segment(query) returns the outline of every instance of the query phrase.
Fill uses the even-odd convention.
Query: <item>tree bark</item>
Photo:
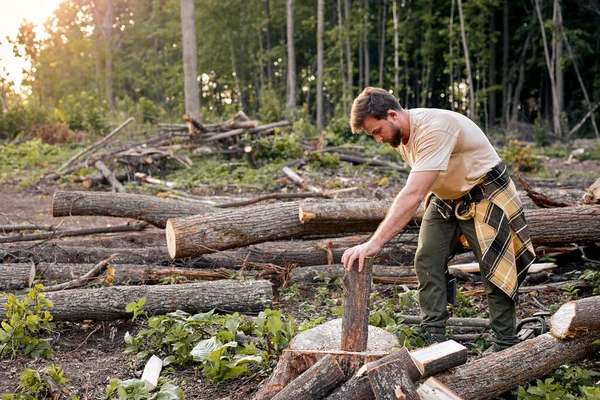
[[[184,89],[186,113],[196,121],[201,122],[200,98],[197,79],[198,75],[197,68],[197,49],[194,8],[194,0],[180,0],[181,12],[181,25],[183,41],[183,58],[184,80]]]
[[[297,378],[291,382],[272,399],[275,400],[286,400],[290,399],[301,400],[318,400],[323,398],[336,388],[345,378],[345,374],[337,360],[331,355],[326,355],[304,372]]]
[[[0,290],[19,290],[31,287],[31,285],[35,277],[35,266],[31,263],[24,263],[22,264],[0,264]]]
[[[377,265],[373,266],[372,275],[372,279],[374,283],[417,284],[416,273],[414,267],[386,267]],[[314,282],[320,277],[326,276],[331,279],[343,278],[346,272],[342,264],[334,265],[310,266],[294,268],[291,273],[292,281],[297,282]]]
[[[358,271],[360,266],[356,265],[342,277],[342,286],[344,290],[344,306],[342,320],[341,350],[352,352],[362,352],[366,350],[367,346],[370,302],[371,284],[371,275],[373,259],[368,257],[365,261],[362,271]]]
[[[52,205],[53,217],[82,215],[93,216],[106,216],[139,219],[161,228],[165,228],[167,219],[171,218],[210,213],[214,211],[213,207],[188,202],[184,202],[143,195],[109,193],[103,192],[70,192],[58,191],[54,193]]]
[[[316,113],[317,113],[316,120],[316,125],[319,130],[323,128],[324,124],[323,92],[324,56],[324,37],[323,39],[324,31],[324,0],[318,0],[317,5],[317,68]]]
[[[399,97],[399,28],[398,17],[397,4],[396,0],[393,0],[393,13],[394,35],[394,94]]]
[[[296,63],[294,37],[294,20],[295,0],[287,0],[287,54],[288,58],[287,67],[288,67],[287,74],[287,99],[286,103],[288,107],[296,107]]]
[[[577,337],[583,333],[590,331],[596,331],[600,330],[600,318],[597,317],[600,315],[600,296],[594,296],[575,301],[571,301],[565,304],[552,316],[551,323],[551,329],[550,333],[557,338],[562,339],[573,337]]]
[[[525,78],[526,60],[526,56],[530,41],[531,37],[531,30],[529,30],[523,46],[519,60],[519,74],[512,101],[512,110],[510,114],[509,122],[509,127],[514,127],[518,119],[518,109],[519,101],[521,93]]]
[[[510,348],[455,368],[450,371],[434,376],[438,381],[461,398],[465,400],[481,400],[493,398],[511,389],[528,381],[541,377],[565,363],[576,361],[581,359],[592,353],[598,347],[591,343],[600,336],[600,334],[596,333],[571,340],[562,341],[555,338],[550,334],[545,334],[520,343]]]
[[[383,87],[384,72],[385,58],[385,41],[387,22],[387,0],[380,0],[383,4],[380,19],[381,28],[380,33],[379,56],[379,87]]]
[[[489,67],[488,84],[490,88],[494,88],[489,91],[489,120],[491,125],[495,125],[496,119],[496,111],[497,107],[496,102],[497,96],[497,92],[495,88],[496,85],[496,41],[495,37],[496,31],[496,8],[492,3],[490,6],[489,34],[488,38],[489,42],[489,50],[490,56]]]
[[[464,20],[462,4],[462,0],[457,0],[460,21],[461,33],[467,73],[467,77],[469,85],[469,102],[470,116],[469,116],[472,120],[476,120],[477,118],[475,114],[475,101],[474,88],[471,70],[470,60]]]
[[[397,352],[391,355],[365,365],[367,378],[368,377],[375,399],[394,399],[399,398],[416,399],[416,391],[413,382],[421,378],[421,374],[416,369],[416,367],[408,350],[405,346]],[[400,397],[399,393],[405,394],[408,397]]]
[[[346,53],[347,75],[347,86],[349,98],[352,100],[353,98],[353,74],[352,51],[350,33],[350,22],[351,4],[351,0],[344,0],[345,27],[344,31],[346,40]]]
[[[131,317],[131,313],[124,311],[128,302],[137,301],[143,297],[147,299],[143,309],[150,315],[160,315],[180,310],[190,313],[204,312],[214,309],[224,312],[233,312],[256,313],[271,306],[273,293],[271,283],[267,281],[222,281],[160,286],[129,286],[111,287],[96,289],[76,289],[68,291],[55,292],[44,294],[54,306],[50,311],[56,321],[104,320],[125,319]],[[0,318],[5,318],[5,298],[0,298]]]
[[[125,188],[119,181],[112,172],[103,162],[99,160],[95,163],[95,167],[100,171],[105,178],[111,185],[113,188],[113,190],[119,193],[125,193],[127,192]]]

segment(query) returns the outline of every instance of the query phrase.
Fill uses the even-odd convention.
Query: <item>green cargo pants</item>
[[[431,200],[424,214],[420,231],[418,247],[415,258],[415,268],[419,283],[418,295],[423,318],[422,326],[431,333],[443,333],[448,318],[445,271],[447,267],[447,261],[458,244],[462,233],[466,237],[479,262],[482,256],[478,243],[473,219],[459,221],[454,214],[449,219],[445,219]],[[516,312],[514,300],[507,295],[482,275],[485,290],[488,300],[490,321],[494,336],[493,340],[497,351],[519,343],[516,334]]]

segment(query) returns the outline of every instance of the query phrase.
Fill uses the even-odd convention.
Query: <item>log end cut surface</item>
[[[166,240],[167,244],[168,252],[171,258],[176,259],[176,238],[173,225],[173,221],[171,219],[167,220],[165,231],[166,231]]]
[[[576,314],[576,307],[575,302],[572,301],[563,305],[553,316],[551,321],[552,325],[551,331],[552,335],[560,339],[566,338],[570,328],[573,320]]]

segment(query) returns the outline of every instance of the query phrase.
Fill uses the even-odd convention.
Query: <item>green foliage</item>
[[[276,134],[265,136],[252,141],[253,146],[256,150],[256,158],[262,160],[274,162],[280,162],[285,160],[301,158],[303,155],[303,150],[299,135],[294,133],[290,134],[285,133],[282,135]]]
[[[264,124],[281,120],[284,106],[282,103],[282,99],[271,85],[263,88],[260,93],[259,104],[260,104],[257,113],[259,118]]]
[[[18,144],[5,143],[7,144],[0,144],[0,159],[3,161],[0,164],[0,183],[8,182],[15,180],[17,176],[23,178],[20,185],[26,185],[38,181],[41,175],[53,171],[63,162],[70,157],[75,150],[65,147],[54,146],[43,143],[40,139],[36,139]]]
[[[472,298],[467,297],[462,294],[463,289],[462,287],[457,290],[455,304],[453,305],[449,305],[449,309],[453,317],[464,318],[480,318],[484,316],[472,305]]]
[[[81,130],[89,132],[100,133],[106,130],[108,126],[108,110],[106,101],[99,101],[97,97],[84,92],[76,94],[70,94],[58,101],[58,105],[55,111],[55,118],[60,122],[65,122],[72,130]]]
[[[327,129],[327,133],[325,137],[328,146],[339,146],[350,143],[356,143],[363,140],[366,135],[362,134],[353,134],[351,128],[348,117],[346,116],[342,116],[340,117],[335,117],[330,120]]]
[[[325,152],[321,153],[317,152],[312,152],[307,158],[309,163],[309,167],[314,170],[318,170],[324,168],[338,168],[340,163],[340,158],[338,153],[331,153]]]
[[[597,399],[600,394],[600,386],[595,383],[600,372],[590,370],[575,366],[563,365],[543,380],[537,379],[535,384],[531,384],[526,388],[520,385],[517,391],[518,400],[532,400],[579,399],[586,400]]]
[[[51,398],[58,394],[52,389],[57,388],[62,395],[68,396],[68,399],[78,399],[74,396],[69,396],[69,388],[67,384],[68,380],[64,376],[64,371],[59,367],[52,364],[38,370],[26,369],[22,372],[19,378],[19,383],[18,387],[19,391],[17,394],[2,394],[2,400],[36,400],[40,399]]]
[[[510,140],[502,152],[502,157],[508,166],[512,167],[513,169],[526,172],[531,171],[538,171],[542,166],[541,159],[535,155],[530,145],[523,146],[518,140]]]
[[[146,388],[144,382],[138,379],[132,379],[124,381],[114,378],[113,377],[105,391],[106,395],[105,400],[184,400],[185,397],[182,389],[168,382],[161,384],[157,392],[151,394]]]
[[[424,346],[424,342],[421,336],[421,330],[419,327],[407,325],[403,323],[402,314],[394,312],[394,306],[395,302],[392,300],[385,301],[378,295],[374,293],[371,295],[373,304],[369,318],[369,324],[378,327],[382,328],[398,336],[401,345],[410,349]]]
[[[582,279],[591,286],[593,287],[593,294],[596,295],[600,295],[600,271],[591,269],[587,269],[582,273],[581,278]]]
[[[546,147],[552,143],[550,139],[552,130],[548,122],[541,120],[539,117],[535,119],[533,126],[533,134],[535,142],[538,147]]]
[[[286,321],[282,317],[281,312],[266,309],[253,321],[248,321],[237,313],[233,314],[219,315],[209,312],[192,315],[179,311],[161,316],[154,316],[147,320],[147,328],[140,330],[135,336],[127,332],[125,336],[126,352],[136,352],[138,357],[144,358],[152,354],[165,354],[164,365],[170,364],[183,366],[199,362],[204,374],[215,383],[221,382],[249,372],[249,365],[256,365],[265,375],[272,368],[279,354],[288,344],[291,339],[299,330],[291,318]],[[238,340],[240,335],[251,336],[251,340]]]
[[[0,140],[5,139],[12,139],[29,131],[32,127],[52,122],[50,112],[43,107],[38,106],[36,102],[28,102],[26,103],[20,102],[9,110],[0,111]]]
[[[41,293],[43,290],[43,286],[38,284],[33,287],[21,300],[12,294],[8,295],[8,299],[5,305],[6,313],[6,317],[1,321],[0,336],[0,358],[10,354],[13,358],[21,353],[29,357],[36,358],[47,358],[52,352],[45,341],[38,337],[42,332],[47,331],[53,328],[52,316],[48,310],[54,305]]]
[[[590,160],[600,160],[600,142],[599,140],[594,149],[590,150],[586,150],[581,154],[577,155],[576,157],[579,161]]]
[[[133,313],[132,319],[130,320],[134,321],[137,317],[141,315],[146,317],[148,316],[147,312],[143,310],[143,306],[144,306],[146,302],[146,298],[145,296],[140,299],[141,300],[131,302],[126,305],[126,312]]]
[[[280,300],[287,301],[292,301],[300,299],[300,294],[299,287],[297,284],[293,284],[285,288],[280,289],[279,292],[279,296]]]

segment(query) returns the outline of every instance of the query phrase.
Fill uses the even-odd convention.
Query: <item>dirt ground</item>
[[[54,352],[49,360],[36,360],[20,357],[14,360],[2,359],[0,370],[0,394],[16,392],[20,373],[26,368],[36,369],[52,363],[62,367],[73,388],[73,394],[83,399],[103,399],[105,389],[111,378],[128,379],[141,376],[144,364],[134,356],[123,352],[125,347],[123,339],[125,332],[140,328],[129,321],[112,321],[114,322],[62,323],[48,340]],[[123,224],[126,220],[115,218],[87,217],[53,218],[51,211],[52,194],[58,187],[54,185],[40,184],[32,187],[4,186],[0,188],[0,225],[28,223],[59,226],[63,229],[106,226]],[[248,376],[228,381],[218,386],[211,383],[193,368],[175,372],[175,381],[184,391],[188,399],[222,400],[229,399],[250,399],[258,387],[260,379],[255,376]],[[570,162],[564,159],[546,159],[547,170],[555,177],[549,185],[586,189],[600,174],[600,161]],[[549,310],[551,304],[558,303],[563,296],[560,292],[536,295],[528,294],[523,296],[519,310],[520,317],[529,316],[538,311]],[[310,286],[302,289],[303,300],[299,301],[280,301],[273,307],[282,310],[284,315],[293,315],[300,320],[309,317],[301,309],[302,303],[314,303],[316,290]],[[577,260],[564,260],[566,270],[576,268],[581,265]],[[393,295],[392,286],[380,285],[377,289],[384,295]],[[475,307],[486,310],[484,298],[476,298]],[[360,195],[368,196],[373,193],[370,188]],[[340,296],[339,291],[333,295]]]

